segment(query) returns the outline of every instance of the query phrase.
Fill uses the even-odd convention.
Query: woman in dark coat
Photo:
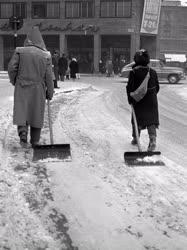
[[[76,58],[72,58],[72,59],[69,65],[70,71],[70,76],[73,80],[76,79],[76,75],[79,71],[78,64]]]
[[[154,151],[156,147],[156,128],[158,128],[159,124],[158,103],[157,98],[157,94],[159,90],[159,84],[157,75],[156,71],[148,66],[150,59],[149,55],[147,51],[143,49],[135,53],[134,60],[135,64],[131,72],[130,72],[128,81],[126,89],[127,90],[128,102],[133,105],[135,112],[138,126],[139,134],[141,130],[147,128],[149,136],[149,142],[148,151]],[[147,93],[145,95],[138,103],[133,98],[130,93],[136,90],[141,84],[147,75],[149,70],[150,77],[148,83]],[[134,145],[137,144],[135,133],[134,125],[132,119],[133,134],[132,132],[133,139],[131,143]]]
[[[66,57],[65,58],[65,54],[62,54],[62,57],[60,57],[58,62],[59,72],[60,77],[61,81],[64,81],[64,78],[66,74],[66,72],[68,68],[68,61]]]
[[[23,47],[17,47],[10,61],[8,66],[8,70],[10,81],[15,87],[14,92],[14,104],[13,123],[17,126],[18,130],[18,134],[20,138],[20,142],[22,146],[26,146],[27,140],[28,130],[28,126],[30,126],[30,141],[33,146],[39,142],[41,130],[43,126],[45,105],[47,99],[52,99],[53,95],[54,86],[53,85],[52,62],[51,55],[46,49],[43,39],[38,27],[33,27],[29,32],[26,39]]]

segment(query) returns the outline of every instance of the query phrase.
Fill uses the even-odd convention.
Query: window
[[[65,4],[65,17],[68,18],[92,18],[94,15],[94,8],[93,1],[89,0],[90,1],[84,0],[86,1],[66,1]]]
[[[7,3],[0,3],[0,18],[9,18],[14,15],[15,16],[21,16],[22,18],[26,18],[26,3],[24,2],[10,3],[11,2]]]
[[[60,16],[60,7],[59,2],[33,2],[32,5],[32,17],[35,18],[59,18]]]
[[[130,17],[131,15],[131,10],[132,0],[101,0],[100,5],[100,16],[103,17]]]

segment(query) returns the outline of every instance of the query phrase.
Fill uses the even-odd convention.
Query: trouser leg
[[[57,82],[57,80],[53,80],[54,84],[54,88],[57,88],[58,87]]]
[[[64,74],[60,74],[60,80],[63,81],[64,81]]]
[[[33,144],[37,144],[39,141],[40,140],[41,128],[30,127],[30,143]]]
[[[149,136],[150,137],[156,137],[157,136],[156,133],[156,126],[154,125],[150,125],[152,126],[148,126],[147,128]]]

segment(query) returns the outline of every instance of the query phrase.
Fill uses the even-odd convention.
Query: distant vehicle
[[[167,80],[170,84],[174,84],[178,83],[181,79],[185,79],[185,76],[184,69],[179,67],[173,67],[164,65],[164,63],[158,59],[150,59],[150,67],[154,69],[157,72],[158,76],[158,80]],[[129,73],[132,69],[132,67],[134,64],[134,62],[131,63],[126,65],[122,68],[121,73],[121,77],[128,78]]]

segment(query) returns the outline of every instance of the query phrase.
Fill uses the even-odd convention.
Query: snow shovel
[[[130,166],[161,166],[165,165],[159,158],[159,157],[161,154],[161,152],[159,151],[142,151],[139,138],[138,127],[135,113],[133,105],[131,105],[132,111],[132,115],[135,128],[135,134],[137,142],[138,150],[140,151],[136,152],[125,152],[124,155],[125,163]]]
[[[51,162],[58,161],[62,161],[60,160],[66,161],[71,160],[71,157],[70,144],[54,144],[53,135],[52,124],[51,119],[51,115],[50,102],[51,101],[47,100],[48,112],[48,117],[50,136],[50,143],[52,144],[46,145],[38,145],[34,146],[33,151],[34,149],[33,156],[33,161],[43,160],[47,159],[47,161],[53,161]]]

